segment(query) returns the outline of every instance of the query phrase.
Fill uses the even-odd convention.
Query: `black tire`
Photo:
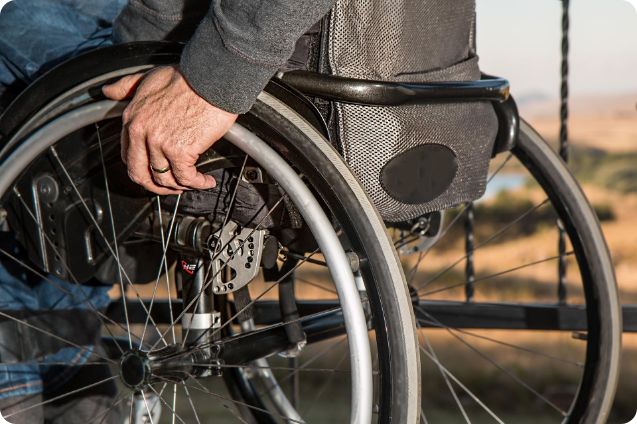
[[[605,423],[611,408],[618,380],[621,352],[622,315],[613,263],[597,217],[581,188],[568,168],[555,152],[530,125],[522,121],[517,145],[513,152],[520,161],[525,164],[546,192],[565,226],[576,253],[583,280],[586,299],[588,326],[587,337],[586,366],[576,401],[570,412],[568,423]]]

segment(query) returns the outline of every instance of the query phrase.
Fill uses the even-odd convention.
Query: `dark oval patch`
[[[409,204],[419,204],[429,202],[443,193],[451,184],[457,172],[458,166],[458,161],[453,151],[445,146],[437,144],[426,144],[411,149],[393,158],[383,167],[380,177],[382,185],[389,195],[399,201]]]

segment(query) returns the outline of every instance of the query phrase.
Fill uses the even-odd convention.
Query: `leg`
[[[15,413],[19,413],[14,416],[10,417],[11,424],[43,424],[44,420],[43,407],[33,407],[39,404],[43,401],[42,394],[36,394],[26,395],[7,398],[0,401],[0,411],[3,417],[6,417]],[[30,408],[32,409],[25,410],[25,409]]]

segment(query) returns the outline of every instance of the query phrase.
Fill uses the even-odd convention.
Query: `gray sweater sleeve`
[[[181,61],[182,71],[193,89],[213,105],[233,113],[243,113],[249,110],[258,95],[277,70],[283,65],[293,52],[296,40],[309,28],[330,10],[336,0],[212,0],[210,7],[186,46]],[[121,41],[173,38],[165,36],[181,32],[175,28],[180,19],[198,18],[203,0],[194,0],[200,7],[193,7],[193,0],[131,0],[114,23],[115,36]],[[187,4],[190,13],[186,14],[175,4]]]
[[[231,112],[240,113],[246,112],[277,69],[283,65],[293,52],[296,40],[328,11],[336,0],[213,0],[211,7],[186,47],[181,60],[183,72],[191,86],[203,97],[216,106]]]

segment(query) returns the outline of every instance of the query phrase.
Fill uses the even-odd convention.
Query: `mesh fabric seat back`
[[[407,220],[431,211],[441,210],[478,198],[484,193],[489,161],[497,130],[497,120],[490,102],[469,102],[465,103],[437,103],[410,106],[378,107],[344,104],[336,104],[337,128],[344,157],[366,189],[385,220],[395,222]],[[480,79],[478,60],[473,48],[474,39],[475,1],[470,0],[339,0],[331,12],[329,32],[329,63],[332,73],[340,76],[376,80],[410,82],[467,81]],[[456,171],[451,176],[435,164],[439,151],[451,158]],[[397,177],[390,172],[406,166]]]

